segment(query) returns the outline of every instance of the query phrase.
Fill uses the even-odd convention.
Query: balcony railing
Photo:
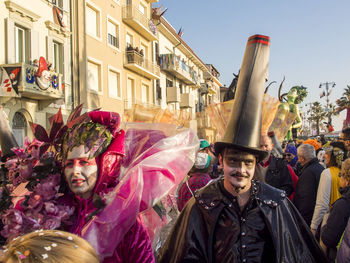
[[[64,85],[62,81],[63,75],[55,72],[47,71],[43,71],[41,77],[37,76],[38,67],[24,63],[16,63],[14,64],[10,64],[0,65],[0,68],[5,68],[7,72],[19,69],[18,74],[20,74],[18,85],[18,89],[20,97],[23,97],[38,100],[49,100],[64,99]]]
[[[122,15],[123,13],[123,21],[127,24],[132,27],[144,36],[149,40],[151,41],[159,39],[158,38],[158,32],[155,24],[152,20],[148,19],[146,15],[141,12],[138,8],[132,5],[127,5],[123,7]]]
[[[161,69],[169,72],[176,76],[178,78],[184,81],[186,84],[191,85],[199,85],[199,79],[196,72],[190,67],[182,60],[180,60],[180,57],[175,55],[176,54],[161,54],[159,58],[159,62]]]
[[[117,48],[119,48],[119,39],[111,34],[108,34],[108,43],[113,46]]]
[[[134,51],[126,51],[124,57],[124,65],[125,67],[138,73],[141,75],[151,79],[159,79],[160,77],[160,69],[158,65],[147,59],[142,55],[136,51],[132,50]]]

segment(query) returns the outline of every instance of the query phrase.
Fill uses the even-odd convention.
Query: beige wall
[[[132,27],[124,23],[122,14],[125,0],[118,1],[112,0],[101,1],[95,0],[82,1],[75,0],[79,14],[85,14],[86,10],[86,4],[91,6],[99,10],[101,15],[101,33],[100,38],[97,39],[86,33],[86,29],[84,15],[80,16],[78,23],[79,32],[78,34],[79,42],[74,43],[80,47],[76,47],[75,58],[75,64],[79,63],[79,84],[80,100],[76,103],[84,103],[86,109],[90,110],[96,108],[123,113],[125,102],[128,93],[127,88],[128,78],[133,80],[134,88],[132,92],[134,101],[141,101],[141,89],[142,85],[148,86],[148,103],[153,103],[153,80],[145,77],[141,74],[129,69],[124,66],[126,45],[126,33],[132,35],[134,47],[146,46],[147,52],[144,57],[152,60],[153,54],[152,42],[148,40],[139,32]],[[101,70],[101,79],[102,90],[98,93],[88,89],[87,70],[87,63],[88,59],[94,61],[100,64]],[[108,44],[107,35],[107,23],[108,19],[119,26],[119,48],[117,49]],[[119,81],[121,92],[120,97],[115,97],[110,94],[109,87],[109,70],[119,73],[120,78]],[[141,1],[147,8],[147,17],[150,18],[151,4],[145,1]],[[133,1],[133,5],[138,7],[140,1]]]

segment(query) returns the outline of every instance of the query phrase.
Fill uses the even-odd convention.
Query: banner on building
[[[0,69],[0,96],[7,97],[17,97],[19,96],[18,87],[21,71],[21,67],[3,67],[1,68]]]

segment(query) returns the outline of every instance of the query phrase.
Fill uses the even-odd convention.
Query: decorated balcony
[[[132,5],[125,5],[122,10],[122,13],[123,21],[128,25],[134,29],[147,39],[150,41],[153,41],[158,39],[158,32],[155,23],[151,20],[147,18],[146,14],[144,14],[136,7]]]
[[[130,51],[126,51],[124,57],[124,67],[125,67],[137,73],[150,79],[159,79],[160,77],[160,69],[158,65],[147,59],[141,54],[138,52],[134,50]]]
[[[14,64],[8,64],[0,65],[1,75],[1,82],[0,86],[1,90],[0,96],[7,97],[17,97],[28,98],[41,101],[53,101],[64,98],[64,85],[62,81],[62,75],[48,70],[39,66],[32,65],[24,63],[16,63]]]
[[[199,79],[196,72],[190,67],[182,60],[180,60],[180,57],[174,54],[161,54],[159,60],[160,66],[162,70],[167,71],[181,80],[188,85],[197,86],[199,85]]]

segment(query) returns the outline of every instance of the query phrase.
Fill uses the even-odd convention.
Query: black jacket
[[[334,203],[331,209],[326,225],[322,229],[321,234],[321,238],[325,245],[330,248],[335,248],[338,244],[342,235],[345,230],[346,226],[347,226],[350,215],[350,186],[345,188],[341,189],[342,196],[336,201]]]
[[[316,202],[317,192],[321,173],[325,168],[319,163],[319,159],[315,158],[310,161],[303,167],[302,172],[296,185],[294,199],[293,198],[294,204],[301,214],[306,222],[308,226],[310,226],[312,219]]]
[[[190,200],[181,213],[160,254],[159,262],[213,262],[217,252],[212,249],[219,246],[214,238],[217,231],[218,223],[218,219],[224,210],[232,206],[232,201],[220,190],[221,178],[198,191]],[[310,231],[298,212],[286,196],[286,194],[282,191],[260,182],[256,182],[253,188],[255,192],[252,196],[264,218],[266,225],[274,246],[275,262],[328,262]],[[255,258],[250,262],[261,262],[261,258]],[[232,261],[229,262],[241,262],[238,260]],[[237,219],[238,222],[243,219]],[[238,230],[240,226],[236,226]]]
[[[271,155],[271,157],[267,172],[266,171],[265,182],[270,185],[286,192],[287,196],[291,195],[293,193],[294,189],[292,178],[290,174],[289,170],[287,166],[287,162],[283,159],[281,158],[277,158]]]

